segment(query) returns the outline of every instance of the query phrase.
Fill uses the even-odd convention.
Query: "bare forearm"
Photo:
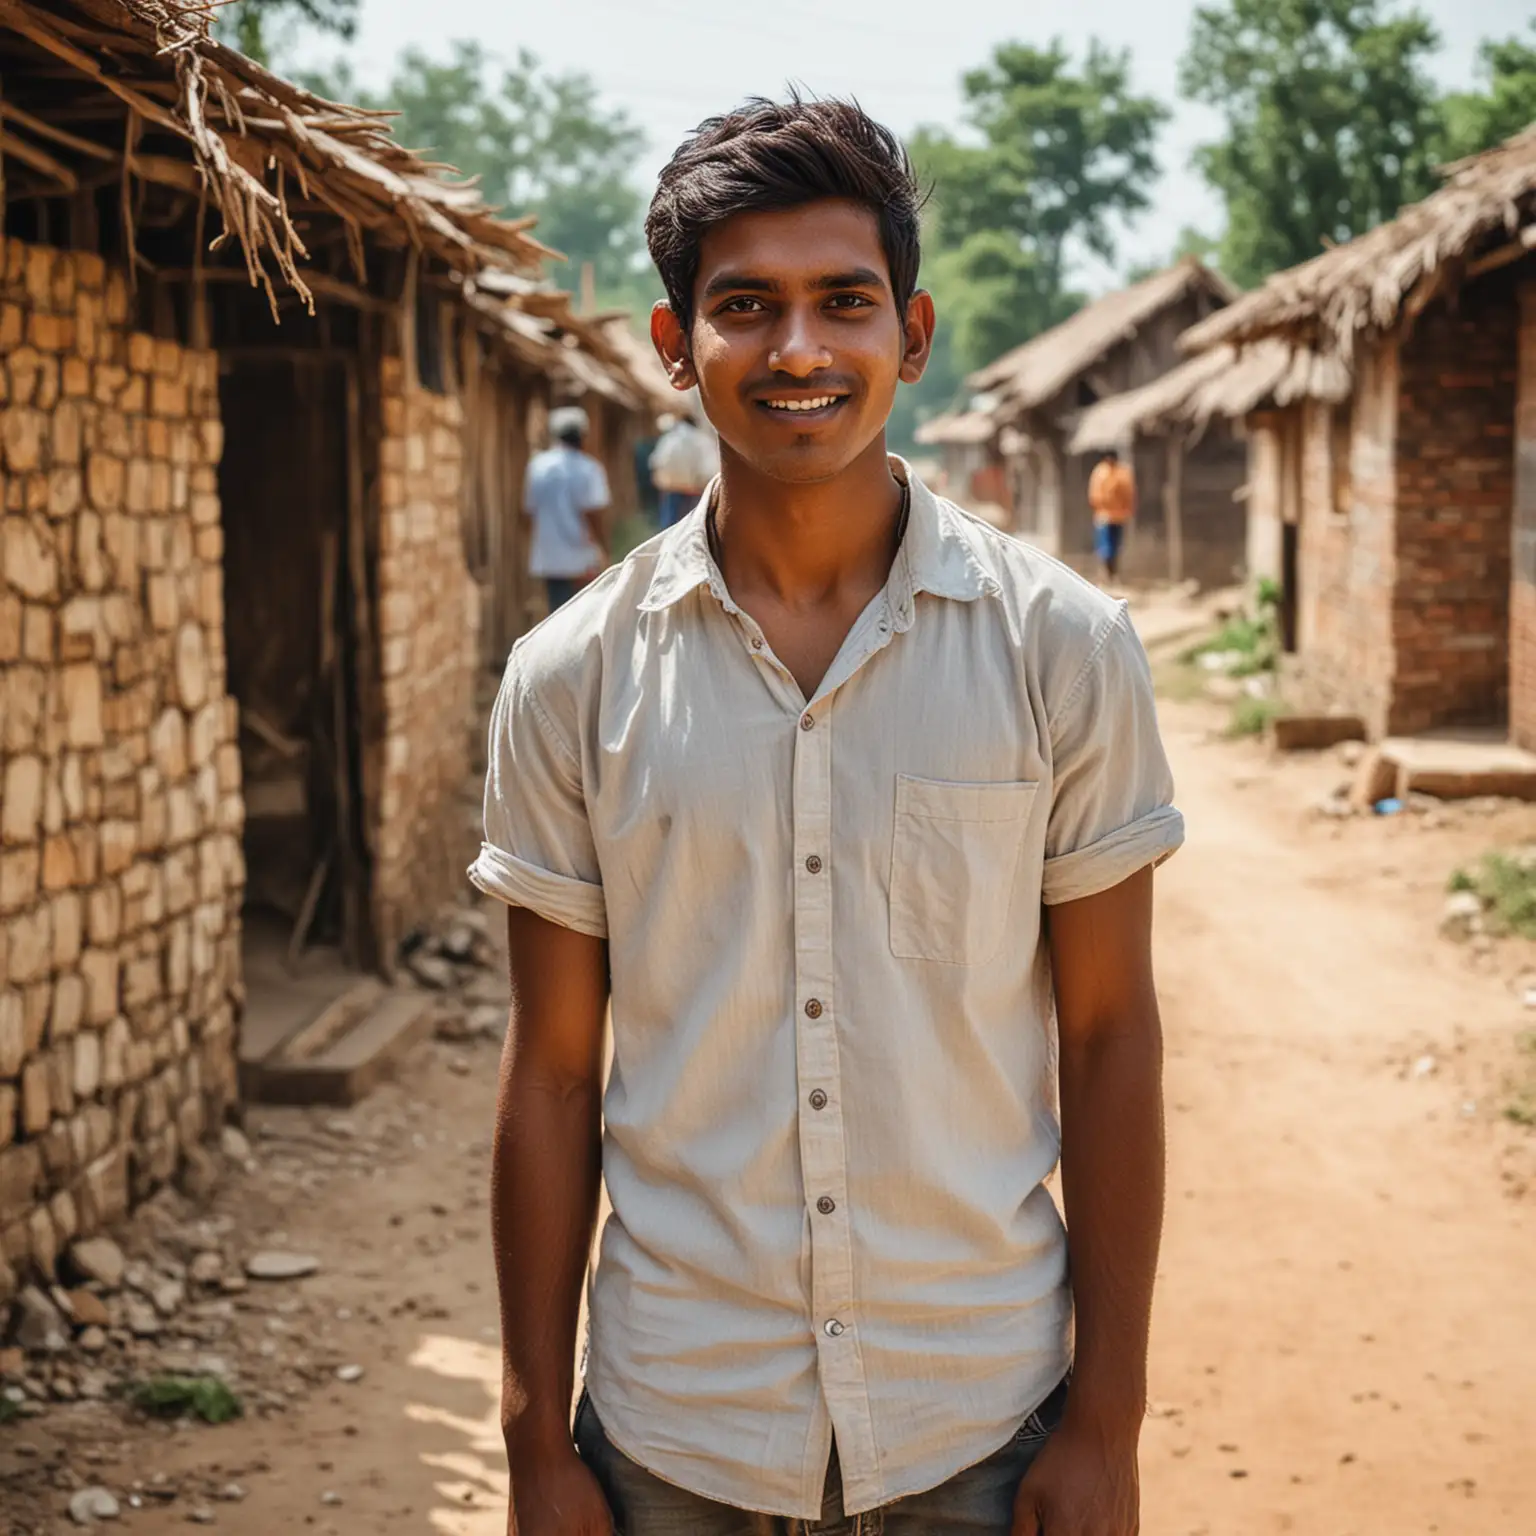
[[[1062,1127],[1062,1180],[1076,1321],[1076,1347],[1072,1396],[1074,1414],[1112,1435],[1137,1434],[1145,1408],[1147,1345],[1164,1201],[1164,1131],[1161,1086],[1161,1038],[1153,1003],[1151,1017],[1128,1029],[1102,1031],[1079,1043],[1064,1043],[1060,1067]]]
[[[512,1061],[504,1076],[494,1147],[492,1215],[504,1343],[503,1428],[511,1461],[539,1455],[544,1446],[568,1439],[580,1297],[595,1224],[600,1176],[600,1091],[596,1082],[573,1085]]]

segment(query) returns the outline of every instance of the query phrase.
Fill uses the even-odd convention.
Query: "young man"
[[[550,613],[561,607],[607,564],[606,539],[602,518],[611,500],[604,467],[584,447],[591,425],[584,409],[568,405],[549,413],[550,446],[532,458],[525,474],[524,507],[534,524],[528,563],[531,576],[544,580]]]
[[[1110,449],[1105,452],[1090,475],[1087,494],[1095,525],[1095,546],[1103,583],[1107,588],[1117,580],[1120,555],[1126,528],[1136,512],[1136,489],[1133,469],[1121,462],[1117,451]]]
[[[1160,1031],[1150,963],[1151,868],[1181,842],[1144,656],[1124,611],[1071,573],[937,499],[884,446],[896,384],[921,377],[935,325],[931,298],[916,290],[920,196],[899,142],[851,105],[752,103],[701,126],[663,171],[647,233],[670,300],[653,314],[653,337],[675,387],[696,386],[721,440],[721,474],[707,499],[514,647],[491,726],[485,844],[472,876],[508,904],[514,1018],[503,1068],[492,1193],[506,1360],[504,1424],[520,1536],[706,1536],[788,1531],[1133,1536],[1138,1522],[1137,1448],[1162,1197]],[[613,1202],[592,1284],[585,1391],[571,1432],[575,1330],[602,1174]],[[1045,1188],[1060,1155],[1066,1228]],[[604,1014],[611,1007],[613,1064],[603,1094]]]
[[[711,436],[684,415],[671,421],[650,457],[651,476],[660,493],[659,523],[662,530],[671,527],[692,509],[719,469],[719,455]]]

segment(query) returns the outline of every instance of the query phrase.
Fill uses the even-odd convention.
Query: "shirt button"
[[[761,638],[754,637],[751,641],[751,647],[756,651],[762,651],[764,642]]]
[[[825,1108],[828,1102],[828,1096],[824,1091],[817,1089],[809,1093],[808,1100],[812,1108],[819,1111]]]
[[[812,854],[807,857],[805,861],[805,868],[807,872],[813,875],[820,873],[823,867],[822,859],[818,855]]]
[[[827,1321],[824,1325],[824,1331],[829,1337],[838,1338],[845,1332],[845,1325],[840,1321],[834,1318]]]
[[[806,1016],[814,1020],[820,1018],[823,1013],[823,1004],[813,997],[806,1002],[804,1009]]]
[[[836,1208],[835,1202],[831,1197],[823,1196],[817,1200],[817,1209],[820,1214],[827,1215],[833,1214]]]
[[[801,717],[800,722],[800,728],[804,731],[809,731],[813,729],[815,725],[814,717],[808,713]]]

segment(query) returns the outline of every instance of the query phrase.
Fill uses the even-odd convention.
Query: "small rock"
[[[98,1354],[105,1350],[108,1340],[103,1327],[92,1325],[84,1328],[77,1338],[76,1343],[81,1350],[88,1354]]]
[[[216,1518],[213,1510],[207,1506],[197,1505],[188,1510],[186,1517],[189,1523],[194,1523],[202,1525],[209,1525],[215,1523]]]
[[[327,1490],[321,1494],[321,1504],[330,1507],[336,1507],[341,1505],[343,1501],[341,1496],[337,1493],[333,1491]]]
[[[468,1076],[472,1070],[471,1062],[464,1056],[456,1055],[449,1058],[448,1067],[450,1071],[457,1075]]]
[[[94,1281],[110,1291],[120,1288],[124,1279],[125,1261],[121,1250],[115,1242],[102,1236],[72,1243],[66,1255],[67,1266],[84,1281]]]
[[[509,1017],[509,1007],[487,1004],[476,1007],[468,1016],[468,1028],[472,1035],[490,1039],[500,1040],[505,1038]]]
[[[1415,1061],[1412,1068],[1412,1075],[1416,1078],[1422,1078],[1433,1074],[1437,1069],[1437,1061],[1433,1055],[1425,1054]]]
[[[139,1338],[151,1338],[157,1336],[162,1330],[162,1321],[151,1303],[135,1297],[128,1300],[124,1309],[124,1323],[133,1336]]]
[[[353,1384],[358,1382],[363,1378],[364,1368],[355,1364],[348,1364],[338,1368],[335,1373],[337,1380],[345,1384]]]
[[[455,985],[456,975],[452,964],[444,958],[418,949],[407,958],[406,967],[421,985],[431,990],[449,990]]]
[[[1346,819],[1352,816],[1354,812],[1347,792],[1342,793],[1336,792],[1316,804],[1316,813],[1327,818]]]
[[[79,1383],[81,1398],[90,1401],[104,1401],[110,1394],[112,1383],[111,1378],[106,1372],[94,1370],[81,1371]]]
[[[123,1275],[124,1286],[129,1290],[135,1291],[147,1299],[151,1297],[156,1281],[148,1266],[139,1261],[131,1261],[125,1267]]]
[[[91,1327],[105,1328],[111,1325],[110,1309],[102,1298],[91,1292],[82,1289],[66,1293],[69,1302],[68,1311],[74,1323],[81,1328]]]
[[[209,1286],[216,1284],[220,1280],[223,1270],[223,1259],[217,1251],[206,1251],[196,1254],[189,1268],[189,1277],[195,1284]]]
[[[471,1029],[468,1021],[463,1014],[455,1011],[439,1014],[434,1023],[434,1034],[437,1039],[450,1043],[465,1043],[471,1036]]]
[[[1458,891],[1448,895],[1442,911],[1441,931],[1447,938],[1464,939],[1472,937],[1481,927],[1483,904],[1477,893],[1470,891]]]
[[[191,1147],[186,1150],[177,1177],[178,1186],[189,1199],[200,1204],[207,1202],[216,1191],[220,1180],[221,1170],[219,1164],[210,1153],[201,1147]]]
[[[1365,749],[1363,743],[1356,741],[1347,741],[1340,744],[1337,750],[1337,754],[1340,760],[1345,766],[1352,767],[1357,765],[1364,755]]]
[[[156,1312],[165,1318],[170,1318],[178,1311],[185,1299],[185,1287],[180,1281],[168,1280],[155,1285],[151,1299]]]
[[[19,1376],[25,1371],[25,1360],[24,1353],[20,1348],[6,1347],[0,1349],[0,1377]]]
[[[441,953],[449,959],[458,963],[471,963],[474,958],[477,935],[471,926],[459,920],[449,927],[441,940]]]
[[[250,1144],[243,1132],[233,1125],[225,1125],[221,1132],[221,1149],[226,1157],[243,1166],[252,1160],[252,1150]]]
[[[320,1267],[318,1259],[308,1255],[272,1250],[255,1253],[245,1264],[245,1274],[252,1279],[270,1281],[282,1281],[300,1279],[316,1273]]]
[[[235,1295],[244,1293],[248,1288],[248,1283],[244,1274],[226,1274],[220,1277],[218,1284],[221,1292],[226,1295]]]
[[[232,1482],[223,1486],[218,1492],[216,1496],[221,1502],[242,1502],[247,1495],[247,1490],[237,1482]]]
[[[76,1524],[87,1526],[103,1521],[117,1520],[120,1512],[118,1501],[107,1489],[99,1487],[90,1487],[77,1491],[70,1499],[68,1509],[70,1517]]]
[[[18,1347],[27,1353],[63,1351],[67,1345],[67,1328],[61,1313],[48,1296],[34,1285],[23,1288],[16,1300],[13,1327],[14,1340]]]
[[[1523,992],[1522,1001],[1522,1005],[1527,1009],[1536,1009],[1536,988],[1529,988]]]

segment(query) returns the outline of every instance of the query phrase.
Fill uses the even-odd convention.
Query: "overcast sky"
[[[831,6],[810,0],[766,0],[749,7],[723,0],[556,0],[539,5],[480,0],[362,0],[361,33],[349,51],[362,82],[382,86],[395,56],[409,44],[440,52],[448,39],[466,36],[507,57],[526,46],[551,67],[585,70],[642,125],[652,146],[643,171],[651,176],[696,121],[749,94],[777,94],[793,79],[822,94],[854,94],[872,113],[903,134],[923,123],[958,124],[961,72],[983,61],[997,42],[1012,39],[1042,43],[1059,34],[1079,49],[1092,35],[1131,49],[1136,86],[1175,103],[1177,63],[1187,41],[1195,0],[886,0],[879,6]],[[1213,130],[1208,110],[1178,103],[1160,148],[1164,174],[1150,210],[1126,233],[1119,255],[1121,268],[1164,255],[1186,223],[1216,232],[1220,210],[1187,165],[1190,149]],[[1523,30],[1532,14],[1531,0],[1419,0],[1446,40],[1438,70],[1449,85],[1470,83],[1478,41]]]

